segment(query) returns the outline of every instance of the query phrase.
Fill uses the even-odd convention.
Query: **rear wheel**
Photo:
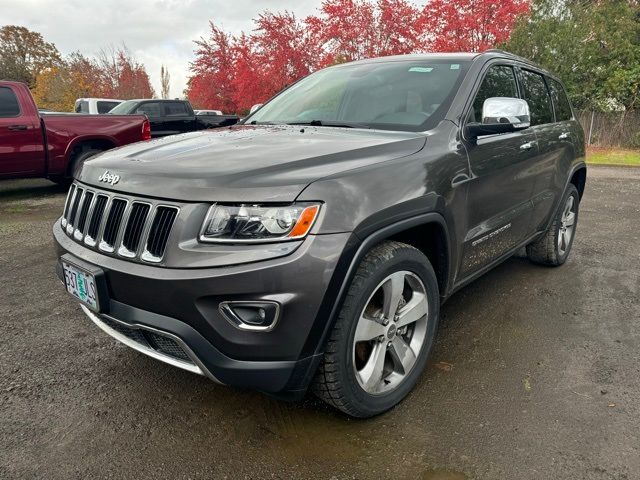
[[[69,175],[72,180],[77,169],[88,159],[102,152],[103,150],[96,149],[92,148],[88,148],[80,151],[73,156],[70,162]]]
[[[564,264],[568,257],[575,237],[578,219],[580,198],[577,188],[571,183],[563,198],[560,209],[546,233],[541,238],[527,246],[527,254],[530,260],[536,263],[553,266],[558,266]]]
[[[314,392],[326,402],[352,416],[368,417],[382,413],[399,403],[412,389],[424,368],[436,331],[439,309],[439,296],[436,276],[426,256],[414,247],[396,242],[385,242],[369,252],[362,262],[354,278],[327,345],[326,352],[314,384]]]

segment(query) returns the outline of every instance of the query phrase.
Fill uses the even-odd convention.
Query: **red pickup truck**
[[[31,177],[45,177],[59,183],[65,183],[71,178],[76,167],[90,156],[112,148],[152,138],[148,119],[143,115],[103,116],[67,114],[41,116],[27,86],[18,82],[0,81],[0,179]]]

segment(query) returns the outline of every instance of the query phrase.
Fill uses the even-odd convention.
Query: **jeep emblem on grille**
[[[107,169],[98,179],[98,181],[108,183],[112,185],[112,186],[118,183],[120,179],[120,176],[115,174],[111,174]]]

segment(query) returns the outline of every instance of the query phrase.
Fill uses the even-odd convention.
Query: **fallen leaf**
[[[441,362],[436,363],[435,366],[440,369],[447,372],[452,371],[453,367],[454,367],[453,364],[441,361]]]

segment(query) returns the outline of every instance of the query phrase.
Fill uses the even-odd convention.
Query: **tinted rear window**
[[[5,87],[0,87],[0,118],[3,117],[5,118],[10,117],[17,117],[20,113],[20,109],[18,101],[16,96],[12,89]]]
[[[571,120],[573,115],[569,101],[562,85],[557,81],[547,77],[547,81],[549,86],[554,104],[557,122]]]
[[[524,96],[529,105],[531,113],[531,125],[533,126],[542,124],[553,123],[554,119],[551,99],[546,84],[542,75],[526,70],[522,70]]]
[[[113,109],[115,107],[121,103],[119,102],[98,101],[97,104],[97,110],[99,114],[102,114],[107,113]]]
[[[190,116],[190,113],[185,103],[179,102],[170,102],[164,104],[165,116]]]
[[[160,103],[146,103],[141,105],[137,108],[135,113],[144,114],[151,118],[161,117],[161,112]]]

